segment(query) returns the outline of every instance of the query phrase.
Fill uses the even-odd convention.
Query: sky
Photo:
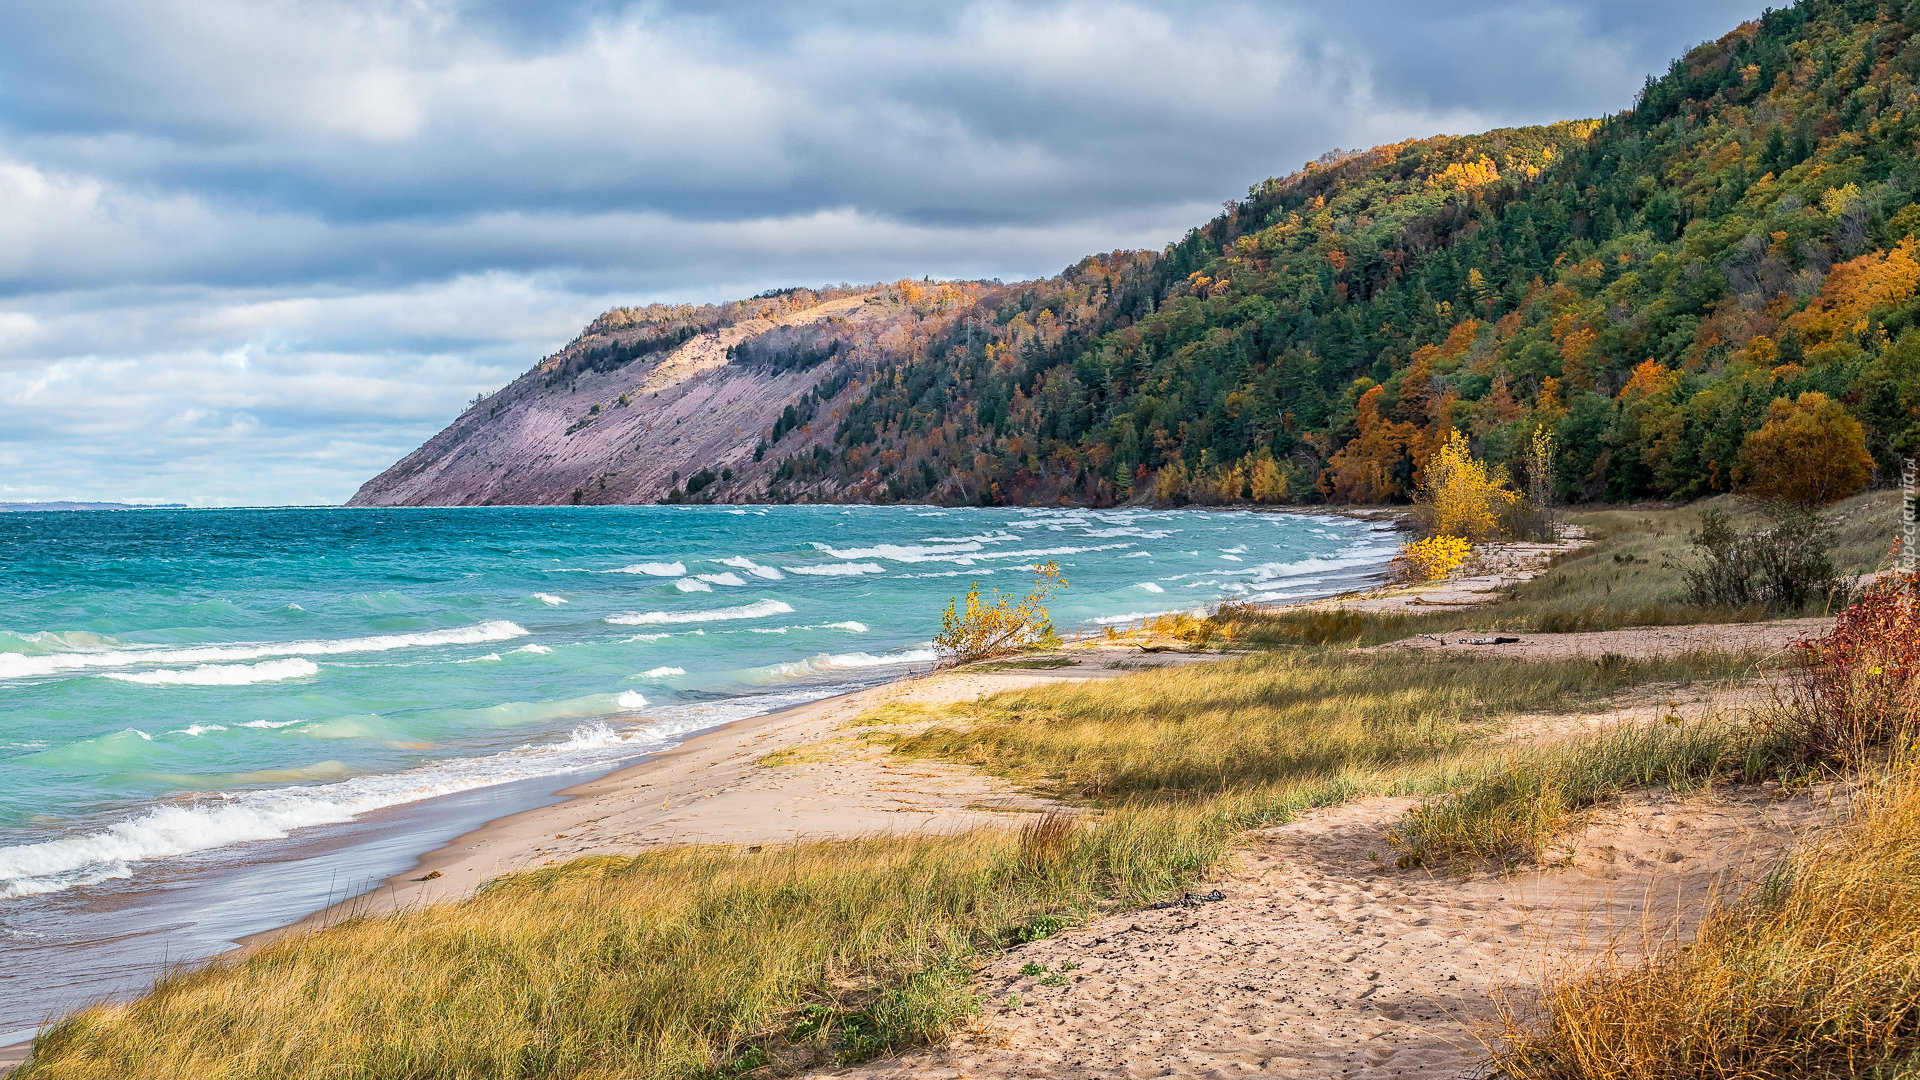
[[[545,0],[65,0],[0,4],[0,500],[165,501],[199,506],[335,504],[450,421],[475,394],[497,389],[616,304],[725,301],[784,285],[950,277],[1020,279],[1053,274],[1089,252],[1164,246],[1266,177],[1284,175],[1329,149],[1595,115],[1626,109],[1648,74],[1759,12],[1760,0],[1282,0],[1267,2],[968,0],[940,3]]]

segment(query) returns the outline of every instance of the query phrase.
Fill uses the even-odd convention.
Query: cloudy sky
[[[1647,73],[1758,11],[1760,0],[1283,0],[1260,4],[1161,0],[758,3],[580,0],[65,0],[0,3],[0,501],[66,498],[238,505],[334,503],[438,429],[474,394],[500,386],[612,304],[730,299],[780,285],[913,277],[1027,277],[1050,274],[1090,251],[1160,246],[1266,176],[1284,174],[1329,148],[1606,113],[1627,106]]]

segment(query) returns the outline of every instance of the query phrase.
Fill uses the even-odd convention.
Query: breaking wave
[[[528,635],[528,630],[506,620],[492,620],[467,627],[342,639],[190,646],[133,646],[31,655],[0,652],[0,679],[40,676],[97,667],[126,667],[161,664],[201,664],[282,656],[334,655],[442,645],[493,642]]]
[[[644,612],[610,615],[603,621],[617,625],[646,625],[694,623],[760,618],[778,614],[792,613],[795,609],[782,601],[765,599],[743,606],[703,611],[683,612]]]

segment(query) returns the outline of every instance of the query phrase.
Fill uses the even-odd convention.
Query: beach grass
[[[1606,950],[1597,966],[1565,973],[1546,987],[1544,1017],[1511,1010],[1498,1071],[1517,1080],[1781,1080],[1806,1077],[1902,1078],[1920,1075],[1920,741],[1920,581],[1895,577],[1877,585],[1838,619],[1834,631],[1809,648],[1774,710],[1755,717],[1755,741],[1806,766],[1819,766],[1852,789],[1848,820],[1836,833],[1799,850],[1748,895],[1715,906],[1691,941],[1647,941],[1637,950],[1651,959],[1629,962],[1618,949]]]
[[[1543,1019],[1532,1010],[1510,1013],[1498,1074],[1518,1080],[1793,1080],[1808,1078],[1904,1078],[1920,1074],[1920,774],[1907,759],[1859,792],[1839,833],[1790,857],[1748,894],[1718,906],[1691,941],[1654,943],[1651,958],[1627,960],[1612,950],[1597,965],[1567,971],[1546,988]]]
[[[1470,781],[1411,810],[1389,840],[1401,853],[1402,866],[1448,864],[1463,869],[1541,861],[1554,841],[1574,825],[1580,812],[1636,789],[1663,788],[1678,792],[1703,790],[1715,784],[1792,777],[1801,761],[1793,742],[1778,732],[1755,727],[1745,716],[1713,715],[1701,720],[1627,725],[1577,738],[1532,745],[1510,755],[1493,756],[1476,765]]]
[[[938,838],[877,838],[744,849],[682,846],[632,858],[592,858],[503,878],[465,902],[344,923],[166,979],[143,999],[79,1012],[42,1035],[19,1079],[208,1080],[427,1077],[451,1079],[717,1077],[760,1068],[849,1061],[938,1037],[979,1007],[968,982],[976,958],[1075,924],[1108,907],[1178,894],[1223,857],[1235,831],[1219,814],[1137,810],[1082,823],[1060,812],[1035,818],[1025,827]]]
[[[1758,653],[1695,652],[1648,659],[1611,656],[1534,661],[1415,653],[1358,654],[1341,650],[1303,650],[1260,654],[1181,670],[1175,678],[1158,671],[1005,693],[959,711],[967,722],[885,739],[901,754],[960,762],[1016,781],[1052,798],[1100,805],[1187,800],[1302,784],[1349,783],[1361,775],[1401,787],[1435,771],[1450,773],[1470,747],[1516,713],[1571,713],[1636,686],[1723,682],[1752,675],[1764,658]]]

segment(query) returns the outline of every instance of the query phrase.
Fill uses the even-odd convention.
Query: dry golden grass
[[[899,752],[962,762],[1018,780],[1054,797],[1093,801],[1183,799],[1301,784],[1351,785],[1366,777],[1400,783],[1456,769],[1469,744],[1515,712],[1573,712],[1607,695],[1650,683],[1714,681],[1750,674],[1759,658],[1751,654],[1701,653],[1646,660],[1616,657],[1536,661],[1402,654],[1367,656],[1317,650],[1264,654],[1183,670],[1177,676],[1156,672],[1001,694],[967,711],[976,719],[964,727],[938,727],[891,741]]]
[[[1920,776],[1910,762],[1901,762],[1893,774],[1858,798],[1852,820],[1833,842],[1802,853],[1779,868],[1755,893],[1714,913],[1691,942],[1666,946],[1644,964],[1623,964],[1617,959],[1551,987],[1545,1001],[1549,1018],[1542,1027],[1516,1020],[1498,1062],[1503,1075],[1519,1080],[1799,1080],[1806,1078],[1902,1078],[1920,1075]]]
[[[1581,811],[1637,788],[1660,787],[1683,792],[1723,782],[1755,780],[1787,775],[1800,763],[1792,740],[1757,729],[1743,717],[1718,716],[1671,725],[1627,726],[1583,737],[1535,746],[1475,763],[1471,782],[1416,806],[1390,837],[1405,866],[1446,862],[1464,868],[1487,864],[1538,861],[1554,839],[1575,825]]]
[[[42,1036],[20,1080],[302,1080],[306,1078],[658,1078],[727,1075],[768,1064],[853,1059],[939,1035],[977,1006],[967,983],[976,954],[1052,933],[1110,902],[1134,904],[1181,891],[1224,853],[1233,831],[1216,814],[1116,813],[1092,825],[1044,816],[1021,830],[981,831],[955,838],[863,840],[741,850],[681,847],[635,858],[599,858],[507,878],[465,903],[346,923],[169,979],[139,1001],[80,1012]]]
[[[1598,969],[1549,986],[1545,1024],[1511,1023],[1499,1067],[1514,1080],[1743,1080],[1858,1077],[1891,1078],[1920,1076],[1920,748],[1915,737],[1920,731],[1920,581],[1896,577],[1882,582],[1839,618],[1833,631],[1807,650],[1776,716],[1761,715],[1755,741],[1770,741],[1808,764],[1849,771],[1860,788],[1841,834],[1788,860],[1752,895],[1712,912],[1693,941],[1658,948],[1648,963],[1626,966],[1615,953]]]

